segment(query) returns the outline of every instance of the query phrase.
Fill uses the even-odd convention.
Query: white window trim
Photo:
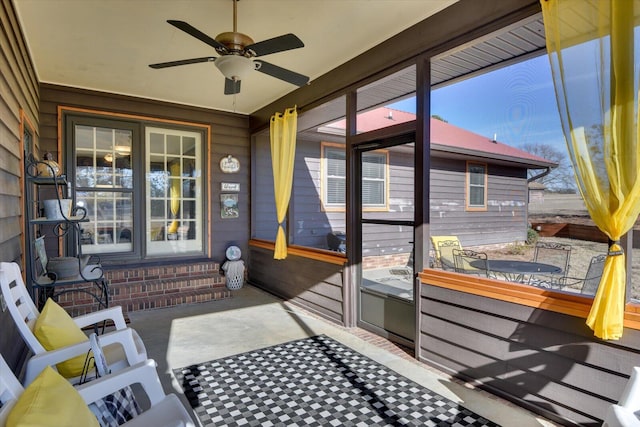
[[[488,208],[488,167],[487,163],[478,162],[470,161],[466,161],[466,171],[465,176],[466,180],[465,191],[465,206],[467,211],[486,211]],[[470,176],[471,176],[470,167],[473,166],[481,166],[484,170],[484,180],[482,185],[472,184]],[[481,187],[484,189],[483,196],[484,194],[483,204],[479,205],[471,204],[471,187]]]

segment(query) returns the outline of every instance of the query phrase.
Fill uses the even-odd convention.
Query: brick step
[[[120,305],[125,313],[133,311],[177,306],[182,304],[199,303],[223,299],[231,297],[231,291],[224,286],[214,288],[191,290],[182,290],[178,292],[150,296],[126,300],[114,300],[111,305]]]
[[[165,294],[146,296],[132,299],[110,300],[110,306],[121,306],[126,321],[129,322],[127,313],[133,311],[176,306],[176,305],[205,302],[223,299],[231,297],[231,291],[224,286],[216,288],[202,289],[187,291],[183,290],[178,293]],[[97,305],[88,301],[75,299],[72,307],[65,307],[72,317],[96,311],[100,309]]]
[[[119,296],[131,295],[133,297],[139,294],[151,295],[155,294],[188,290],[207,289],[207,288],[223,286],[226,282],[224,277],[216,272],[216,274],[201,275],[184,277],[165,278],[136,281],[131,280],[124,282],[110,281],[109,286],[111,296],[115,298]]]

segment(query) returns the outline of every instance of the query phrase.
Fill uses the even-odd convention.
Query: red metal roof
[[[512,146],[496,141],[437,119],[431,118],[431,149],[443,151],[477,155],[482,157],[519,160],[523,163],[533,162],[534,165],[556,166],[556,163]],[[358,114],[357,122],[358,134],[406,122],[416,120],[415,114],[398,110],[383,107]],[[340,120],[327,126],[345,130],[345,120]]]

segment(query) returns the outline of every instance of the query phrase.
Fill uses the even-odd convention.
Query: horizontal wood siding
[[[250,216],[249,212],[250,176],[251,165],[250,158],[250,141],[247,116],[126,96],[59,86],[44,83],[41,87],[41,120],[44,125],[42,129],[42,148],[49,151],[57,152],[57,118],[58,106],[72,107],[162,119],[183,121],[207,125],[211,125],[211,140],[206,147],[210,160],[209,164],[205,165],[211,172],[211,176],[206,177],[206,184],[211,191],[206,209],[210,214],[211,234],[209,238],[211,249],[210,257],[219,262],[225,261],[225,249],[231,244],[239,246],[244,253],[248,252]],[[221,219],[220,188],[222,182],[240,183],[239,202],[239,218]],[[220,160],[230,154],[240,161],[240,172],[231,174],[223,173],[219,166]]]
[[[23,175],[21,137],[21,112],[34,127],[33,139],[37,142],[39,130],[38,117],[39,90],[36,76],[31,59],[18,23],[18,19],[11,0],[0,0],[0,7],[0,202],[0,261],[22,263],[23,249]],[[7,310],[0,311],[0,352],[11,368],[19,374],[28,351]]]
[[[447,159],[432,157],[431,162],[430,210],[431,220],[431,235],[457,235],[463,246],[509,243],[526,240],[527,228],[527,193],[526,170],[517,168],[488,164],[487,211],[465,211],[466,164],[464,160]]]
[[[569,420],[584,425],[599,426],[609,404],[618,400],[632,367],[637,364],[640,351],[640,331],[627,329],[620,341],[603,342],[594,338],[592,332],[584,323],[585,319],[424,284],[421,289],[421,309],[420,320],[421,340],[420,357],[422,361],[464,378],[478,380],[493,392],[505,396],[552,418],[569,424]]]
[[[248,275],[249,282],[271,293],[340,324],[344,324],[343,317],[343,266],[320,261],[290,254],[285,260],[274,260],[272,250],[251,246],[250,253],[251,268]]]

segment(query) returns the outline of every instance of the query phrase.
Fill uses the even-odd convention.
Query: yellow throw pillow
[[[99,426],[98,421],[80,395],[67,380],[54,371],[51,367],[47,366],[25,390],[9,413],[6,423],[6,427],[19,427],[54,426],[64,427],[87,426]]]
[[[52,299],[48,299],[43,309],[34,326],[34,334],[45,349],[49,351],[85,341],[88,341],[88,337],[84,333],[77,325],[65,310]],[[56,365],[58,372],[66,378],[79,377],[82,373],[86,358],[86,354],[74,358]]]

